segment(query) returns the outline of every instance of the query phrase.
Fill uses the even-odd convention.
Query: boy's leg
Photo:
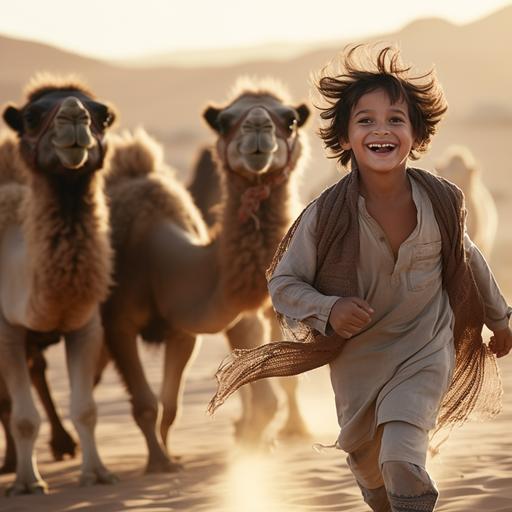
[[[364,500],[374,512],[391,512],[390,506],[384,485],[379,464],[379,456],[381,444],[382,426],[377,432],[375,438],[363,445],[357,450],[348,454],[347,462],[361,490]]]
[[[428,447],[428,431],[424,430],[409,423],[396,421],[384,424],[379,461],[382,468],[382,474],[392,512],[433,512],[439,494],[436,487],[425,469],[426,454]]]

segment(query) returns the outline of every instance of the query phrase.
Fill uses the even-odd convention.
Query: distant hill
[[[336,54],[347,42],[340,42],[339,46],[312,51],[286,60],[253,61],[229,66],[203,67],[187,67],[167,66],[144,68],[120,66],[80,56],[42,44],[0,37],[0,103],[19,100],[22,87],[35,72],[41,70],[63,73],[76,73],[83,77],[100,96],[115,103],[121,111],[122,126],[146,125],[160,133],[173,133],[185,137],[189,134],[206,132],[200,119],[201,110],[209,100],[221,102],[238,75],[268,75],[277,77],[287,84],[296,99],[307,98],[310,87],[309,77]],[[487,104],[492,111],[512,110],[512,5],[470,24],[458,26],[439,19],[426,19],[415,21],[396,33],[380,35],[374,39],[400,42],[406,60],[422,68],[435,66],[445,89],[450,106],[450,115],[453,119],[471,117],[471,112],[481,112]]]

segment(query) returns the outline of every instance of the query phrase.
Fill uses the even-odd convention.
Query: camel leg
[[[42,352],[36,348],[29,349],[30,355],[29,359],[30,363],[30,373],[32,382],[39,396],[50,423],[51,429],[51,438],[49,443],[54,459],[58,461],[63,460],[65,455],[75,458],[76,447],[76,443],[63,426],[58,414],[52,398],[46,377],[46,372],[47,364],[44,356]]]
[[[96,312],[88,323],[82,329],[65,334],[66,354],[71,393],[70,406],[71,418],[79,436],[82,453],[82,460],[80,484],[86,486],[98,483],[115,483],[119,479],[105,468],[98,453],[94,434],[97,417],[97,411],[93,396],[93,388],[94,372],[99,355],[103,334],[99,312]]]
[[[160,428],[160,432],[162,440],[165,446],[168,447],[167,440],[169,430],[176,417],[182,393],[181,386],[183,381],[182,377],[188,362],[191,358],[195,346],[196,336],[183,332],[176,332],[166,338],[164,368],[163,379],[160,396],[161,402],[163,406],[163,413]]]
[[[10,326],[0,314],[0,372],[5,380],[8,392],[12,401],[12,409],[10,421],[10,428],[15,446],[17,458],[15,483],[6,491],[10,495],[45,493],[47,488],[38,471],[34,451],[34,446],[40,426],[40,416],[35,406],[31,391],[30,377],[26,359],[25,336],[24,328]]]
[[[0,374],[0,421],[4,430],[5,440],[5,451],[4,462],[0,470],[0,474],[13,473],[16,468],[16,455],[14,443],[10,429],[11,406],[11,402],[5,382]]]
[[[146,473],[172,472],[178,470],[181,466],[172,462],[167,453],[164,446],[157,435],[156,428],[158,417],[158,401],[150,387],[144,374],[143,368],[138,354],[136,341],[138,333],[125,325],[119,326],[123,322],[114,320],[105,322],[105,335],[109,352],[127,388],[132,404],[132,414],[135,421],[143,433],[148,448],[148,460],[146,468]]]
[[[279,384],[285,394],[288,412],[285,422],[279,433],[279,437],[286,439],[291,438],[309,438],[310,434],[299,408],[297,396],[298,390],[298,385],[299,381],[297,376],[283,377],[278,379]],[[273,311],[269,310],[264,314],[270,320],[271,336],[271,340],[276,341],[282,339],[282,333],[278,322]]]
[[[278,404],[276,396],[270,381],[266,379],[262,379],[245,387],[242,397],[242,416],[235,425],[236,433],[239,439],[250,444],[259,442],[262,438],[264,431],[274,416]],[[232,349],[241,348],[253,348],[261,345],[266,337],[266,322],[260,314],[245,314],[236,324],[224,332]]]
[[[111,359],[110,354],[107,347],[104,341],[101,346],[100,356],[99,356],[97,364],[95,370],[94,382],[94,386],[97,386],[101,380],[104,371],[106,367],[109,363]]]

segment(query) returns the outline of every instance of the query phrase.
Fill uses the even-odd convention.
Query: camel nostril
[[[62,103],[58,113],[57,112],[56,118],[57,122],[68,122],[84,124],[91,124],[91,119],[90,115],[88,111],[80,101],[80,100],[74,97],[67,97]]]

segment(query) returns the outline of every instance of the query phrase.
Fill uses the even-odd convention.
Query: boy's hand
[[[510,327],[506,327],[506,328],[498,331],[494,331],[490,339],[489,346],[490,350],[499,358],[505,356],[509,353],[512,348],[512,332]]]
[[[331,310],[328,321],[336,333],[344,338],[348,339],[362,330],[371,320],[371,315],[375,312],[367,302],[357,297],[350,297],[346,298],[340,298],[334,305]]]

